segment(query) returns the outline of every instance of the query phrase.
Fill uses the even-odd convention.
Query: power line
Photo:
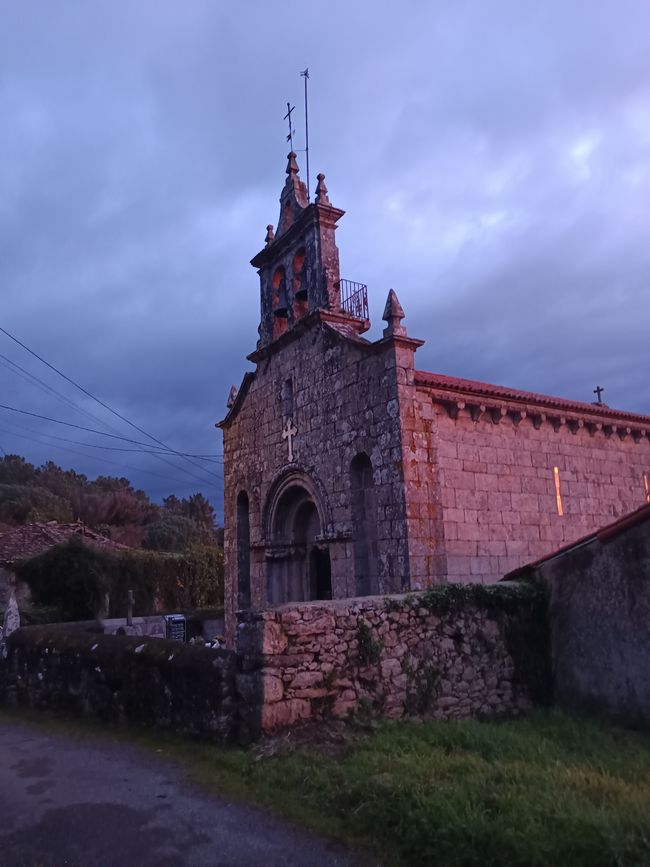
[[[141,473],[163,479],[173,486],[181,484],[181,482],[154,472],[112,461],[102,458],[102,462],[108,464],[132,471],[133,472]],[[91,455],[53,443],[45,443],[43,438],[38,438],[26,436],[22,433],[18,435],[23,439],[42,444],[48,445],[48,447],[53,448],[93,460],[96,460],[99,456],[95,455]],[[14,436],[17,434],[0,427],[1,432]],[[2,449],[4,455],[8,454]],[[46,438],[50,438],[45,435]]]
[[[4,409],[13,412],[47,421],[102,436],[130,443],[130,444],[148,447],[148,443],[121,436],[100,431],[40,414],[3,404],[0,404],[0,409]],[[187,453],[182,453],[170,450],[166,450],[163,454],[172,454],[185,457]],[[132,451],[139,451],[143,453],[159,456],[161,453],[140,449]],[[182,468],[178,468],[185,472],[190,472]],[[192,456],[194,457],[203,458],[203,456]],[[205,471],[215,475],[211,471]],[[79,443],[83,445],[88,445],[90,444]],[[95,446],[101,449],[102,446]]]
[[[118,418],[139,432],[158,444],[162,446],[206,474],[216,475],[205,469],[191,460],[170,447],[165,443],[134,423],[107,404],[69,377],[56,367],[50,363],[5,329],[0,326],[0,331],[46,366]],[[159,460],[169,464],[162,456],[157,456]],[[189,471],[184,471],[191,475]]]
[[[0,408],[49,421],[59,424],[95,433],[104,436],[139,444],[137,441],[99,431],[94,431],[85,427],[66,422],[28,411],[22,410],[2,404],[0,404]],[[213,485],[214,483],[198,476],[189,470],[178,466],[167,460],[161,454],[151,454],[171,467],[176,470],[180,470],[201,483],[203,485]],[[224,482],[223,477],[212,471],[204,470],[219,481]]]
[[[148,448],[127,448],[90,443],[57,436],[53,434],[48,433],[46,434],[40,434],[51,439],[101,450],[124,452],[135,454],[153,455],[166,454],[165,452],[155,451]],[[187,456],[218,463],[218,456],[198,455],[187,453],[181,453]],[[14,422],[13,426],[19,429],[38,434],[40,433],[31,428],[20,425]],[[110,436],[101,432],[101,435]],[[122,439],[122,437],[114,437],[118,439]],[[64,421],[60,424],[67,424]]]
[[[213,485],[214,483],[198,476],[189,470],[182,467],[179,467],[158,453],[153,455],[169,466],[184,473],[198,481],[203,485]],[[33,413],[22,410],[14,410],[20,413],[48,420],[68,426],[78,428],[84,430],[89,430],[80,426],[52,419]],[[223,482],[223,477],[220,477],[211,471],[205,470],[206,474],[208,473],[218,480]],[[113,435],[97,431],[94,432],[104,436],[113,437]],[[13,408],[0,404],[0,408],[13,409]],[[114,437],[120,439],[127,439],[120,437]]]
[[[7,363],[0,362],[1,365],[30,384],[35,385],[45,392],[48,392],[74,410],[99,423],[116,433],[117,429],[113,427],[104,420],[96,416],[77,404],[59,391],[15,362],[11,359],[0,353],[0,359]]]

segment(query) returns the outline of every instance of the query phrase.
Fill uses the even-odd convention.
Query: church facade
[[[251,260],[260,277],[261,316],[257,349],[247,357],[256,367],[229,396],[227,416],[220,423],[224,444],[224,506],[227,632],[233,636],[235,610],[294,601],[362,596],[420,589],[443,581],[494,582],[511,570],[546,555],[650,501],[650,417],[418,370],[414,356],[423,341],[410,337],[402,323],[404,313],[392,289],[385,306],[383,338],[370,342],[362,336],[369,328],[366,287],[341,278],[334,231],[344,212],[331,205],[323,175],[319,175],[315,201],[310,203],[294,155],[290,153],[276,233],[268,226],[265,247]]]

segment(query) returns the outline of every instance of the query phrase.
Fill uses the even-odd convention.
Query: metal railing
[[[340,292],[340,302],[341,310],[358,319],[369,320],[367,285],[349,280],[345,279],[340,279],[336,285]]]

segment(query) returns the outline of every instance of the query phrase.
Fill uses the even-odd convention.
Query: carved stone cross
[[[297,433],[297,429],[293,423],[293,421],[290,417],[287,421],[286,426],[282,433],[282,439],[288,439],[288,458],[289,462],[293,462],[294,458],[293,452],[292,439]]]

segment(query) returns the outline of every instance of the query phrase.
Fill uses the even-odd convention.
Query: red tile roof
[[[418,385],[462,395],[469,396],[500,399],[518,403],[535,404],[552,409],[570,411],[637,422],[650,426],[650,416],[631,413],[613,409],[605,405],[568,400],[563,398],[525,391],[478,381],[470,380],[434,373],[415,370],[415,383]]]
[[[537,560],[508,573],[502,580],[515,580],[533,571],[546,562],[572,550],[594,541],[605,542],[632,527],[650,520],[650,502],[619,518],[615,521],[589,534],[563,546],[549,554]]]
[[[39,555],[55,545],[63,543],[75,535],[80,535],[86,543],[94,547],[106,549],[126,549],[128,546],[115,542],[88,528],[81,522],[66,524],[51,522],[44,524],[26,524],[9,530],[0,535],[0,565],[10,566],[18,561]]]

